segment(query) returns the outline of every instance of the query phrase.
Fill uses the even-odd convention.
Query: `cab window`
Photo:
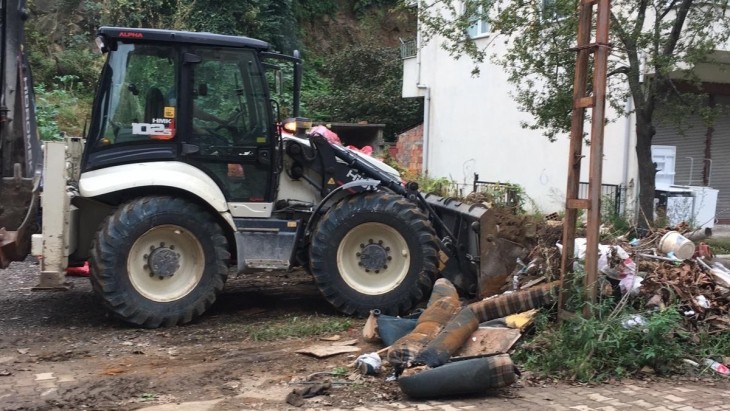
[[[269,130],[266,95],[262,83],[263,78],[252,52],[248,50],[232,50],[217,48],[199,48],[193,52],[201,57],[201,62],[194,67],[193,83],[193,133],[203,140],[216,141],[218,145],[249,146],[269,145]]]
[[[175,91],[177,56],[174,48],[140,44],[128,44],[120,43],[115,51],[110,54],[107,64],[110,77],[102,91],[103,116],[99,136],[95,143],[97,147],[131,142],[160,141],[172,140],[176,137],[177,104]]]

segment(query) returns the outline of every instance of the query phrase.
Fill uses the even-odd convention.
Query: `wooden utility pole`
[[[596,302],[598,271],[597,267],[601,201],[602,165],[604,138],[605,108],[605,98],[607,78],[607,59],[610,48],[608,40],[610,13],[610,0],[581,0],[579,7],[579,22],[577,39],[572,118],[566,197],[566,207],[563,228],[563,249],[561,265],[561,283],[559,301],[560,317],[565,317],[565,303],[568,295],[574,257],[574,246],[578,209],[587,209],[586,251],[585,266],[586,274],[584,284],[586,302]],[[589,190],[587,199],[578,198],[582,155],[585,114],[586,108],[592,108],[591,121],[589,171]],[[588,77],[589,63],[593,55],[593,74],[591,82]],[[583,314],[587,316],[591,312],[586,304]],[[596,18],[595,33],[593,27],[594,13]],[[592,84],[592,91],[588,94],[588,84]]]

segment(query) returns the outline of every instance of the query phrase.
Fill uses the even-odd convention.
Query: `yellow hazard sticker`
[[[175,107],[167,106],[163,108],[165,109],[164,110],[163,114],[164,118],[174,118],[175,116]]]
[[[327,182],[328,185],[332,185],[336,184],[334,179],[331,176],[330,178]]]
[[[256,140],[257,144],[263,144],[267,142],[267,138],[265,137],[257,137]]]

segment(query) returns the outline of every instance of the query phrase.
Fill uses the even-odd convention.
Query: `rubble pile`
[[[684,235],[679,239],[690,246],[691,257],[684,259],[677,257],[673,251],[662,252],[662,240],[672,236],[677,237],[678,230],[684,230],[684,234],[690,233],[683,225],[674,230],[661,230],[643,239],[623,245],[634,254],[639,274],[643,276],[640,292],[647,302],[647,309],[662,309],[670,305],[677,305],[685,317],[687,326],[695,330],[704,329],[710,332],[721,332],[730,329],[730,272],[723,263],[724,260],[716,257],[709,246],[703,242],[696,245]]]
[[[397,381],[401,391],[411,398],[427,398],[487,392],[495,388],[506,387],[517,381],[519,373],[509,354],[525,329],[531,324],[537,308],[555,304],[560,290],[560,272],[562,223],[548,220],[538,224],[528,219],[519,219],[506,213],[497,215],[500,229],[498,240],[519,245],[513,249],[522,254],[514,262],[513,252],[494,257],[512,258],[511,262],[501,260],[499,269],[481,271],[480,290],[490,288],[490,296],[468,304],[463,303],[453,283],[445,278],[437,280],[426,308],[406,317],[392,317],[373,310],[363,330],[363,339],[369,343],[381,342],[384,347],[380,351],[360,355],[352,365],[362,375],[376,375],[386,368],[391,375],[386,378]],[[617,307],[627,303],[647,313],[657,310],[678,309],[683,316],[685,328],[689,331],[719,333],[730,329],[730,269],[730,262],[714,256],[710,247],[701,241],[706,234],[700,230],[692,232],[684,226],[653,232],[640,239],[615,238],[608,244],[599,244],[599,267],[603,297],[616,299]],[[573,270],[581,271],[587,245],[585,238],[576,238]],[[635,314],[623,326],[629,328],[645,321],[642,314]],[[708,366],[725,367],[719,362],[707,359]],[[496,253],[504,250],[494,247]]]

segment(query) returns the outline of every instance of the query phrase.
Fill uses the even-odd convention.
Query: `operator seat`
[[[151,87],[146,94],[145,100],[145,104],[144,123],[151,123],[152,119],[159,118],[163,118],[164,109],[165,103],[165,99],[163,94],[159,88],[155,87]]]

